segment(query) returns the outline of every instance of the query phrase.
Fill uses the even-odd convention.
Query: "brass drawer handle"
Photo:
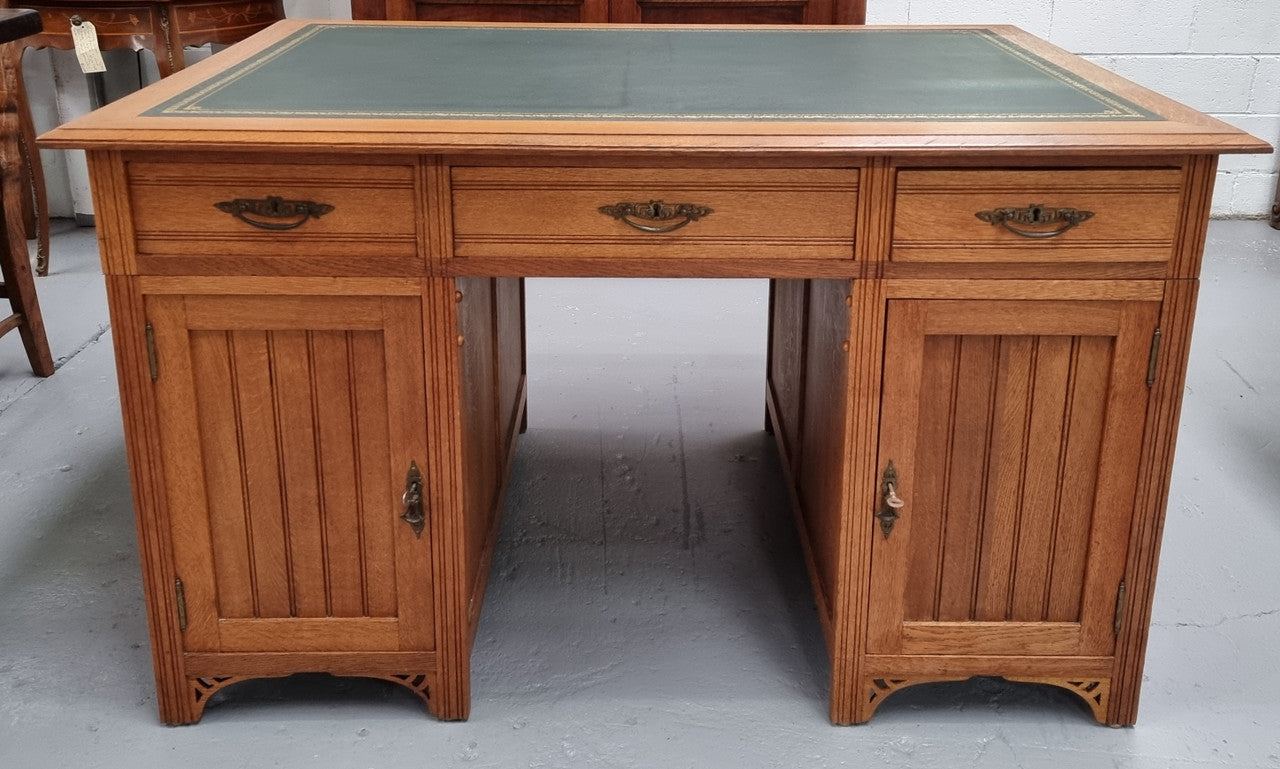
[[[621,221],[634,228],[645,232],[656,233],[670,232],[681,228],[693,221],[713,213],[713,210],[705,206],[687,203],[670,204],[657,200],[652,200],[647,203],[628,203],[624,202],[600,207],[599,212]]]
[[[310,201],[286,200],[278,196],[269,196],[259,199],[237,199],[213,204],[217,209],[230,214],[250,225],[261,229],[279,231],[297,228],[311,218],[317,218],[334,210],[332,205]]]
[[[898,477],[897,472],[892,460],[890,460],[882,477],[881,492],[881,504],[879,509],[874,515],[879,521],[884,538],[888,539],[897,520],[901,517],[899,511],[905,506],[905,502],[897,495]]]
[[[1031,204],[1023,208],[1002,208],[978,212],[974,215],[983,221],[1002,226],[1007,230],[1023,237],[1041,239],[1056,237],[1095,215],[1093,212],[1063,207],[1051,207],[1040,204]],[[1016,224],[1038,226],[1059,225],[1055,228],[1049,230],[1027,229],[1014,226]]]

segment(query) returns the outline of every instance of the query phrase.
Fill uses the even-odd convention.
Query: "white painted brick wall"
[[[1280,145],[1280,0],[1008,0],[995,4],[973,0],[868,0],[868,24],[1008,23],[1019,26],[1138,83],[1219,118],[1276,145]],[[1276,188],[1280,159],[1275,155],[1223,156],[1214,197],[1215,217],[1262,217],[1269,212]]]
[[[998,23],[1016,25],[1152,89],[1214,115],[1269,142],[1280,145],[1280,0],[1004,0],[998,4],[982,0],[868,0],[868,23],[876,24]],[[1275,155],[1223,156],[1214,198],[1214,215],[1222,217],[1265,217],[1272,203],[1280,161]],[[286,14],[292,18],[350,18],[347,0],[285,0]],[[52,90],[35,85],[28,93]]]

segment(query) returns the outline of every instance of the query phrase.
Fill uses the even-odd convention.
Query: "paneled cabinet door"
[[[1114,623],[1128,545],[1148,393],[1148,362],[1159,311],[1159,302],[892,300],[888,304],[879,457],[881,477],[879,518],[867,520],[874,528],[868,653],[892,655],[1001,655],[1110,656],[1115,648]]]
[[[175,569],[185,600],[184,650],[212,652],[397,651],[434,649],[430,515],[419,533],[403,518],[410,464],[427,473],[421,297],[413,296],[150,296],[146,297],[146,313],[155,345],[155,383]]]

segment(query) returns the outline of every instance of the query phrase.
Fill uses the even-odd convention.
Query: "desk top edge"
[[[251,59],[306,27],[349,25],[565,29],[563,25],[330,21],[293,19],[280,22],[243,42],[143,90],[42,135],[41,146],[91,149],[252,148],[307,151],[343,146],[371,151],[453,152],[511,150],[549,151],[593,150],[603,152],[747,152],[751,151],[844,152],[927,154],[961,150],[971,153],[1001,153],[1029,150],[1083,151],[1090,154],[1255,153],[1272,151],[1268,144],[1234,127],[1146,89],[1012,26],[999,25],[856,27],[849,30],[986,30],[1161,117],[1153,121],[901,120],[843,121],[771,120],[652,120],[536,119],[492,120],[423,118],[379,119],[317,117],[285,118],[155,116],[144,113]],[[651,25],[573,25],[576,29],[653,30]],[[795,26],[750,26],[743,31],[797,31]],[[712,25],[696,25],[682,29],[733,29]]]

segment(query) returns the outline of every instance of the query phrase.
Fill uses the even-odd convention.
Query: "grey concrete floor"
[[[700,767],[1280,767],[1280,235],[1258,222],[1215,222],[1211,229],[1137,728],[1098,727],[1074,697],[1060,690],[986,680],[911,688],[890,697],[867,726],[834,728],[825,719],[827,665],[772,447],[760,427],[766,288],[757,281],[529,281],[530,431],[523,437],[473,662],[473,711],[468,723],[436,723],[408,693],[388,684],[314,676],[239,684],[218,696],[199,725],[172,729],[157,722],[107,317],[92,231],[63,228],[53,242],[53,274],[38,283],[59,372],[45,381],[30,377],[16,334],[0,341],[0,769],[54,767]]]

